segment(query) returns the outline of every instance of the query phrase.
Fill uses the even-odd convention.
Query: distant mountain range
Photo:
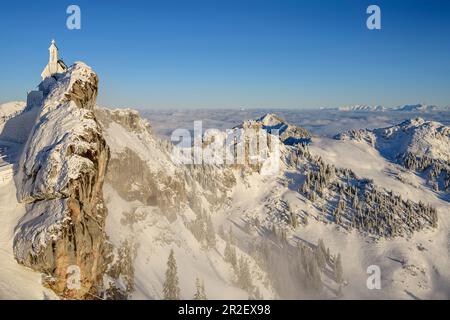
[[[443,106],[429,105],[420,103],[416,104],[405,105],[394,107],[386,107],[379,105],[372,106],[368,105],[360,105],[344,106],[336,108],[325,108],[323,109],[332,110],[362,112],[383,112],[388,111],[411,112],[425,112],[446,111],[450,111],[450,106],[446,106],[442,107]]]

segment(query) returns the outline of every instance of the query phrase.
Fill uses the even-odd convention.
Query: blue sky
[[[128,1],[41,1],[2,1],[0,13],[0,38],[2,45],[0,51],[0,102],[25,99],[27,90],[31,90],[40,80],[39,76],[48,59],[48,47],[52,38],[56,39],[62,57],[68,65],[80,59],[93,67],[100,77],[99,104],[118,107],[125,106],[144,108],[237,108],[276,107],[305,108],[354,104],[379,104],[390,106],[420,102],[442,105],[450,105],[450,1],[426,0],[361,1],[357,0],[312,1],[292,0],[220,0],[198,1],[194,0]],[[371,4],[380,5],[382,14],[382,30],[371,31],[366,28],[366,8]],[[67,30],[66,25],[66,7],[75,3],[81,7],[82,30]]]

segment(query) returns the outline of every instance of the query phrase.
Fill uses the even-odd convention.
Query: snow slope
[[[13,179],[14,173],[14,166],[18,160],[22,146],[21,144],[13,141],[20,137],[27,136],[31,127],[28,115],[24,117],[21,114],[25,107],[25,103],[21,102],[13,102],[0,105],[0,259],[1,263],[0,290],[0,299],[50,299],[57,298],[53,292],[42,285],[41,278],[41,274],[26,268],[18,264],[14,257],[13,250],[14,229],[18,222],[25,212],[25,206],[18,203],[16,196],[16,185]]]
[[[348,140],[340,141],[323,138],[318,138],[313,141],[310,151],[320,156],[325,160],[339,167],[349,167],[360,176],[374,179],[375,183],[392,190],[413,201],[420,199],[435,206],[438,210],[439,218],[439,225],[436,231],[425,231],[415,234],[409,238],[398,238],[373,242],[368,242],[354,233],[346,236],[328,232],[324,239],[330,239],[335,247],[343,252],[345,268],[356,280],[350,281],[350,286],[357,286],[350,290],[350,297],[356,298],[367,297],[402,299],[418,298],[423,299],[448,299],[450,295],[450,269],[448,268],[450,259],[450,217],[448,213],[450,209],[449,203],[437,197],[435,193],[426,188],[422,179],[398,165],[391,162],[365,142]],[[370,291],[364,288],[363,280],[368,277],[364,274],[365,268],[373,264],[380,266],[383,279],[382,286],[383,290]]]
[[[42,286],[40,273],[31,270],[19,265],[15,259],[13,253],[14,228],[25,211],[25,207],[17,202],[15,192],[16,188],[14,182],[11,177],[8,182],[0,185],[0,259],[1,263],[0,292],[0,299],[41,299],[56,298],[55,294],[50,290]],[[0,174],[2,172],[0,167]]]
[[[0,124],[20,113],[25,109],[26,105],[26,103],[21,101],[13,101],[1,104],[0,105]]]

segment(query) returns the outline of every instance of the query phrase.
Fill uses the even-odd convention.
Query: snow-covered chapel
[[[38,86],[38,90],[31,91],[27,93],[27,108],[31,108],[35,106],[40,106],[45,96],[49,91],[51,87],[56,81],[57,77],[68,69],[66,64],[59,57],[58,48],[54,40],[53,39],[49,48],[49,59],[48,63],[44,69],[41,74],[42,81]]]
[[[67,69],[67,67],[63,60],[59,59],[58,52],[58,48],[56,45],[55,40],[52,40],[51,44],[49,48],[49,61],[48,63],[41,74],[41,76],[42,80],[43,80],[54,75],[54,74],[61,73],[65,72]]]

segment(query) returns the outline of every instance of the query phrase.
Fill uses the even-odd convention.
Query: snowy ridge
[[[437,122],[431,121],[426,121],[421,118],[416,118],[407,120],[397,125],[385,128],[370,130],[354,130],[337,135],[335,139],[342,140],[363,140],[368,142],[380,151],[384,155],[390,159],[395,160],[400,159],[406,154],[410,153],[416,156],[421,157],[425,156],[435,160],[450,161],[450,128]]]
[[[335,110],[349,112],[386,112],[390,111],[403,112],[431,112],[448,111],[450,107],[446,106],[442,107],[433,105],[429,105],[421,103],[415,104],[410,104],[392,107],[386,107],[379,105],[373,105],[375,106],[367,105],[357,105],[343,106],[336,108],[323,108],[326,110]]]
[[[2,104],[0,104],[0,125],[1,125],[8,120],[22,112],[23,112],[26,106],[26,103],[21,101],[11,101],[13,102],[9,102]]]
[[[398,163],[422,176],[426,181],[427,185],[435,191],[438,192],[442,191],[446,193],[450,192],[450,128],[437,122],[431,121],[426,121],[421,118],[417,118],[407,120],[397,125],[385,128],[370,130],[352,130],[338,135],[334,138],[344,141],[347,140],[360,141],[364,141],[377,150],[386,158],[391,161]]]
[[[394,108],[395,111],[402,111],[411,112],[415,111],[424,112],[429,112],[434,111],[445,110],[445,108],[440,108],[434,105],[428,105],[420,103],[419,104],[407,105],[405,105]]]
[[[381,111],[386,111],[386,108],[382,106],[378,105],[374,106],[364,105],[354,105],[352,106],[343,106],[338,108],[339,111]]]

